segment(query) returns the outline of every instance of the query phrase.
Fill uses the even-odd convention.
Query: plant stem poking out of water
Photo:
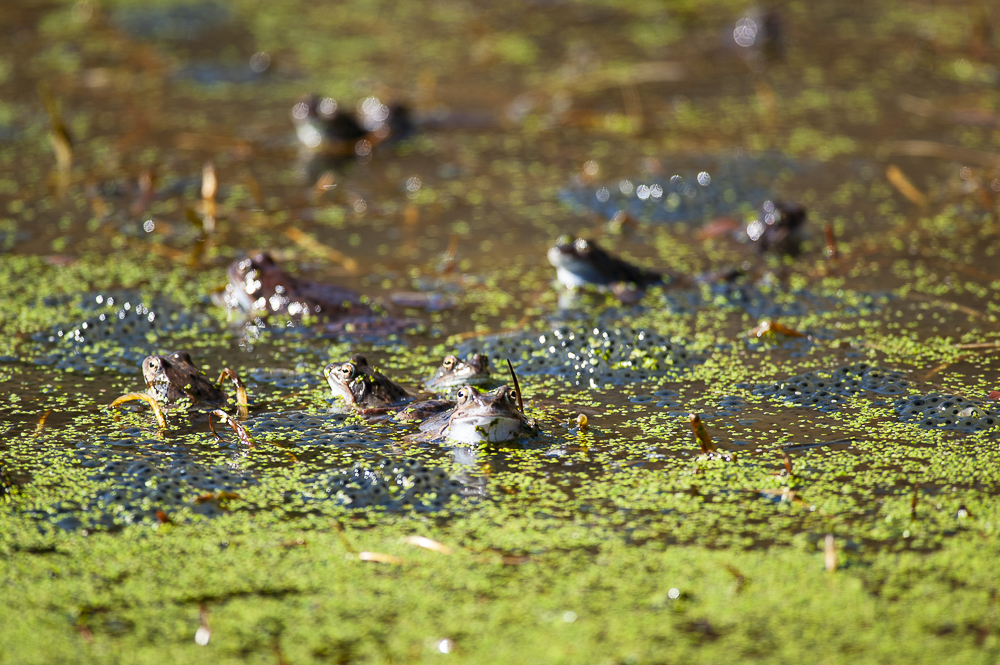
[[[62,118],[59,106],[46,82],[41,82],[38,87],[39,94],[50,120],[51,126],[49,136],[56,158],[58,171],[66,173],[71,169],[73,157],[72,141],[68,130]]]
[[[828,222],[824,227],[824,232],[826,247],[826,255],[829,260],[833,261],[837,261],[840,256],[835,237],[833,225]]]
[[[726,570],[735,578],[736,584],[734,591],[735,594],[740,594],[745,587],[749,584],[749,579],[737,568],[729,564],[725,564]]]
[[[825,569],[829,572],[834,572],[837,568],[838,563],[834,536],[830,534],[825,535],[824,552],[824,559]]]
[[[210,161],[205,163],[203,167],[201,192],[203,201],[203,229],[208,236],[213,233],[215,229],[215,225],[217,209],[216,200],[217,186],[218,182],[215,168],[213,163]]]
[[[717,449],[704,424],[698,414],[692,413],[689,416],[692,429],[703,453],[707,454],[717,452]]]
[[[518,408],[524,414],[524,410],[522,396],[518,381],[513,367],[511,361],[507,358],[507,362],[515,392],[517,398]]]
[[[214,416],[226,423],[229,427],[235,431],[241,443],[252,448],[254,444],[249,434],[244,427],[224,411],[219,408],[210,412],[209,417],[209,425],[210,429],[217,439],[222,440],[222,438],[215,430],[212,418]]]
[[[166,427],[166,422],[158,403],[152,396],[146,393],[130,393],[119,397],[112,402],[109,408],[113,408],[123,403],[131,401],[144,401],[150,405],[157,420],[158,426],[162,429]]]
[[[913,203],[921,207],[925,206],[927,202],[926,196],[917,188],[897,166],[893,165],[889,165],[886,170],[886,176],[889,181],[902,195]]]

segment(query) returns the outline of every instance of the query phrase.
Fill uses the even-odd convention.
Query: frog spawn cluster
[[[89,480],[99,483],[100,490],[83,501],[66,500],[37,513],[38,518],[53,522],[62,529],[93,528],[113,529],[140,522],[156,522],[158,510],[169,515],[179,509],[187,509],[197,514],[212,516],[220,514],[221,509],[215,500],[198,500],[220,492],[235,493],[257,481],[245,473],[230,467],[197,463],[180,447],[165,445],[155,439],[143,439],[138,431],[134,437],[119,440],[101,436],[92,443],[80,443],[74,453],[83,468],[92,471]]]
[[[982,402],[951,394],[931,393],[930,394],[913,396],[898,400],[894,403],[894,409],[901,421],[917,423],[924,428],[954,430],[958,430],[969,433],[995,428],[1000,422],[1000,409],[985,408]]]
[[[135,290],[104,294],[90,294],[79,297],[75,305],[91,314],[79,320],[64,323],[32,335],[32,339],[39,346],[30,359],[33,363],[85,374],[92,374],[108,371],[124,374],[136,374],[142,361],[148,354],[148,348],[151,338],[161,342],[170,333],[198,328],[205,323],[206,317],[194,315],[178,305],[159,299],[148,300]],[[55,309],[68,303],[52,301],[44,304]]]
[[[752,394],[781,399],[793,405],[815,407],[822,411],[837,411],[844,407],[849,399],[855,396],[865,397],[869,393],[887,396],[901,395],[906,393],[910,385],[904,373],[886,370],[863,362],[826,371],[807,372],[768,384],[757,384],[751,388]]]
[[[380,432],[354,422],[347,423],[348,413],[310,414],[298,410],[280,413],[265,413],[257,415],[243,424],[254,439],[273,437],[283,443],[301,446],[362,446],[368,449],[390,445],[389,439],[377,436]]]
[[[580,183],[560,191],[560,199],[574,209],[592,212],[608,220],[621,210],[642,221],[656,223],[700,222],[718,215],[735,213],[752,207],[773,196],[771,179],[774,174],[786,169],[802,168],[800,164],[775,154],[756,157],[722,161],[705,171],[689,171],[665,177],[625,179],[595,187]]]
[[[460,350],[462,354],[480,351],[497,358],[510,358],[519,375],[554,375],[571,381],[578,385],[600,386],[644,381],[654,377],[678,374],[693,366],[704,362],[704,356],[689,350],[682,344],[650,331],[619,327],[608,328],[590,327],[574,328],[563,326],[546,332],[529,332],[483,338],[463,345]]]
[[[332,500],[350,508],[362,508],[372,506],[381,506],[392,509],[400,509],[406,506],[423,511],[439,511],[455,496],[466,496],[477,493],[475,486],[450,477],[442,468],[429,467],[416,458],[397,459],[383,458],[370,465],[360,464],[343,473],[325,474],[307,480],[311,488],[305,498],[309,501]]]

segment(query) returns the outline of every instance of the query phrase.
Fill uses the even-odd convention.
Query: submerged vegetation
[[[0,9],[0,229],[0,513],[0,662],[661,662],[995,662],[1000,655],[1000,503],[1000,337],[998,68],[1000,15],[985,4],[939,5],[891,0],[823,7],[791,2],[751,10],[743,3],[618,3],[605,0],[482,7],[458,2],[253,2],[90,0],[41,4],[17,0]],[[436,420],[432,437],[418,428],[417,402],[392,411],[352,410],[328,387],[323,368],[361,354],[409,400],[459,364],[504,403],[509,422],[465,425],[461,444]],[[595,280],[578,263],[560,284],[546,254],[561,235],[602,247],[614,273]],[[187,379],[143,378],[144,359],[186,358]],[[438,397],[486,398],[448,382]],[[220,374],[235,387],[224,396],[210,381]]]

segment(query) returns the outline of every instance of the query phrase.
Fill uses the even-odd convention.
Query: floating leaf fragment
[[[400,565],[405,562],[402,558],[387,554],[367,551],[358,552],[358,557],[363,561],[369,561],[383,563],[387,563],[396,565]]]
[[[453,550],[444,544],[429,538],[422,536],[409,536],[404,541],[405,543],[417,546],[426,549],[432,550],[449,556]]]
[[[825,569],[829,572],[834,572],[837,568],[838,562],[834,536],[831,534],[826,534],[824,542],[824,561]]]
[[[779,334],[789,337],[810,338],[810,336],[772,320],[763,320],[755,327],[748,332],[746,336],[760,338],[766,335],[772,336]]]

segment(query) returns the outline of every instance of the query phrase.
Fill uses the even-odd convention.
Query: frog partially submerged
[[[183,351],[176,351],[166,356],[154,355],[146,357],[142,364],[142,373],[151,395],[161,402],[174,402],[189,396],[192,400],[210,403],[220,403],[226,401],[226,395],[222,390],[210,381],[208,377],[199,370],[188,353]]]
[[[434,375],[425,381],[424,386],[429,390],[446,392],[453,388],[465,385],[485,385],[491,382],[489,360],[487,354],[473,353],[464,360],[454,355],[447,355]]]
[[[403,333],[417,322],[410,319],[395,318],[375,311],[363,303],[361,297],[353,291],[335,284],[310,281],[293,276],[278,266],[269,254],[263,252],[234,262],[228,269],[229,283],[222,298],[224,306],[242,311],[246,316],[288,315],[298,320],[307,315],[322,320],[326,329],[332,332],[367,333],[383,335]]]
[[[334,395],[342,398],[346,405],[364,415],[387,415],[396,412],[398,420],[420,420],[428,415],[451,408],[455,403],[443,400],[431,400],[416,402],[414,397],[403,387],[386,377],[368,363],[367,359],[361,355],[355,355],[346,363],[331,363],[324,368],[324,374]]]
[[[790,203],[766,201],[762,207],[761,217],[752,221],[747,225],[746,234],[759,254],[771,253],[795,257],[801,253],[801,245],[804,234],[804,226],[807,216],[805,209],[798,204]]]
[[[659,272],[650,270],[631,264],[608,253],[591,240],[580,238],[574,240],[564,237],[558,243],[548,250],[547,259],[556,268],[558,281],[571,290],[584,286],[591,286],[601,290],[610,290],[623,300],[629,301],[638,299],[645,288],[669,281],[669,277]]]
[[[226,290],[226,301],[228,305],[238,308],[249,314],[287,314],[295,317],[309,314],[322,318],[336,318],[345,316],[371,314],[370,310],[362,304],[359,295],[349,289],[334,284],[313,282],[295,277],[279,267],[268,253],[262,252],[235,262],[228,269],[229,284]]]
[[[324,369],[324,374],[334,395],[342,398],[347,405],[363,412],[370,409],[384,409],[405,404],[413,400],[412,396],[401,386],[386,377],[370,365],[363,355],[354,355],[348,362],[328,364]]]
[[[466,385],[458,391],[456,406],[452,411],[439,414],[424,421],[419,428],[426,439],[433,441],[449,440],[460,443],[473,444],[484,442],[502,442],[524,437],[536,436],[540,431],[534,420],[527,418],[519,408],[516,392],[505,385],[490,393],[484,394],[474,387]]]
[[[152,355],[145,358],[142,364],[142,373],[148,389],[145,393],[129,393],[118,398],[110,405],[113,407],[125,402],[140,400],[149,403],[161,427],[165,426],[165,420],[160,409],[159,404],[176,402],[186,397],[196,402],[203,402],[216,407],[227,400],[225,392],[219,387],[226,377],[232,380],[236,389],[236,399],[240,417],[245,419],[248,414],[246,391],[243,382],[235,372],[228,368],[223,368],[218,381],[214,383],[197,367],[189,354],[183,351],[176,351],[167,355]]]
[[[299,142],[307,150],[333,157],[345,157],[353,155],[364,157],[369,155],[373,146],[386,141],[401,139],[412,133],[413,126],[408,107],[399,104],[388,106],[375,97],[369,97],[358,104],[358,114],[345,110],[332,98],[306,95],[293,107],[291,116]]]

